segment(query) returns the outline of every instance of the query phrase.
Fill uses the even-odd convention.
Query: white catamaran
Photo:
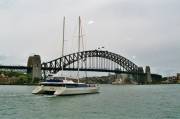
[[[66,80],[66,77],[60,76],[62,77],[57,76],[49,75],[45,82],[43,82],[39,83],[39,87],[38,85],[32,92],[34,94],[50,94],[59,96],[64,95],[70,95],[87,94],[98,93],[100,88],[97,84],[91,84],[79,83],[79,60],[77,61],[78,69],[78,82],[76,83],[71,80]],[[81,20],[79,16],[79,24],[78,41],[78,52],[80,52],[80,46],[81,28]],[[65,22],[65,18],[64,16],[63,23],[63,35],[62,52],[62,58],[64,55],[64,38]],[[62,70],[61,73],[62,75],[63,71],[63,65],[61,65]]]

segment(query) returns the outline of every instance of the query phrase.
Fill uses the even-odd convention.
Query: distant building
[[[177,80],[180,80],[180,73],[177,73]]]
[[[179,83],[180,81],[180,74],[178,72],[177,76],[173,76],[163,77],[167,80],[164,82],[173,83]]]

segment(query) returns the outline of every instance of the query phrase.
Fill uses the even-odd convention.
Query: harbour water
[[[0,85],[0,119],[180,119],[180,85],[126,85],[122,86],[118,85],[101,85],[101,92],[97,94],[85,95],[69,96],[59,97],[44,95],[34,95],[30,93],[34,87],[32,86],[16,86]]]

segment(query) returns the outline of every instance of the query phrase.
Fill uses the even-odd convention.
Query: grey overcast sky
[[[100,46],[105,46],[106,50],[112,51],[129,59],[138,65],[145,67],[146,65],[150,65],[153,73],[159,73],[165,75],[171,75],[180,72],[180,16],[180,0],[0,0],[0,64],[17,65],[25,65],[27,61],[28,56],[34,54],[40,54],[43,62],[59,57],[61,53],[62,27],[62,22],[63,16],[66,16],[66,41],[65,46],[66,50],[66,54],[75,51],[75,47],[74,45],[77,38],[77,20],[78,16],[82,16],[82,18],[84,29],[84,38],[86,41],[86,49],[95,49]]]

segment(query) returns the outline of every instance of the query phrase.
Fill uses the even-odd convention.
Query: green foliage
[[[9,71],[0,71],[0,74],[4,74],[5,76],[12,77],[18,77],[18,76],[23,74],[24,76],[25,74],[21,72]]]
[[[24,72],[12,71],[0,71],[0,74],[3,74],[7,77],[11,78],[12,77],[16,78],[16,83],[14,84],[30,84],[32,80],[32,78],[31,74],[23,73]]]

